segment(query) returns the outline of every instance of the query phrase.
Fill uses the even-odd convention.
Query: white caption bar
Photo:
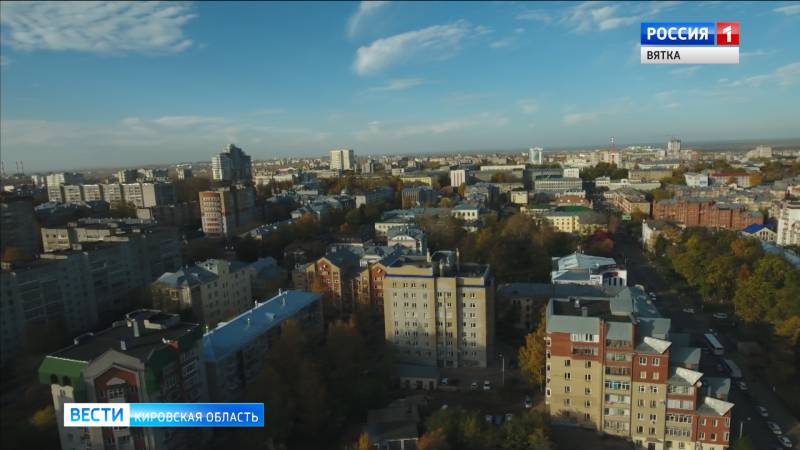
[[[739,46],[734,46],[694,47],[690,46],[641,46],[641,64],[739,64]]]

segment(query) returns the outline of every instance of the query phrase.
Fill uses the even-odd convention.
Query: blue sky
[[[2,41],[0,150],[8,168],[22,158],[28,171],[205,160],[232,141],[257,158],[324,155],[332,147],[347,146],[366,154],[599,145],[615,135],[617,143],[662,142],[667,134],[693,141],[800,137],[800,39],[796,39],[800,18],[800,3],[659,2],[655,3],[450,3],[340,2],[312,3],[5,3],[0,11]],[[641,66],[638,60],[640,21],[739,21],[741,25],[741,63],[737,66]]]

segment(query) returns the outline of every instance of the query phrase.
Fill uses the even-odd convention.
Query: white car
[[[491,390],[491,385],[489,380],[485,380],[483,384],[483,389],[484,391],[488,391]]]
[[[478,383],[477,381],[473,381],[471,384],[471,390],[478,390]]]
[[[527,409],[531,409],[533,405],[532,400],[533,399],[529,396],[526,396],[524,403],[524,408]]]
[[[695,313],[695,308],[691,307],[685,307],[687,308],[683,308],[682,310],[684,313],[693,314]]]
[[[738,380],[737,385],[741,391],[747,391],[748,389],[748,387],[744,381],[739,381]]]
[[[768,428],[776,435],[782,435],[782,431],[779,425],[774,422],[768,420],[767,424]]]
[[[444,385],[448,385],[449,383],[449,379],[446,377],[445,377],[440,380],[440,384]]]
[[[786,436],[780,436],[778,439],[783,446],[783,447],[787,448],[791,448],[793,445],[792,441]]]
[[[713,313],[712,316],[714,319],[721,320],[725,320],[729,317],[727,313],[721,312],[717,312],[719,313]]]
[[[512,420],[513,418],[513,414],[511,413],[506,413],[505,416],[505,421],[508,422]]]
[[[768,411],[765,407],[761,406],[757,406],[756,408],[760,416],[761,415],[763,417],[768,417],[769,415]]]
[[[493,420],[493,416],[489,414],[486,414],[485,417],[485,421],[490,424],[492,424]]]

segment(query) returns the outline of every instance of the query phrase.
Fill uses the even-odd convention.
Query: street
[[[688,314],[682,311],[685,301],[698,299],[680,299],[675,289],[648,260],[639,243],[634,238],[619,232],[615,239],[615,258],[619,261],[624,261],[628,271],[628,285],[642,284],[648,291],[656,292],[657,298],[657,305],[662,315],[672,319],[672,331],[690,333],[692,346],[704,347],[703,335],[710,328],[714,328],[720,336],[726,352],[725,358],[736,359],[735,337],[726,331],[724,325],[713,320],[708,313]],[[746,365],[739,364],[742,368],[745,380],[749,388],[746,392],[740,391],[733,379],[729,399],[735,404],[731,429],[731,439],[732,445],[739,436],[740,423],[744,421],[743,435],[749,437],[756,449],[782,448],[780,443],[766,424],[767,420],[776,422],[797,448],[800,441],[800,423],[783,406],[771,389],[761,383],[759,378],[751,373]],[[701,372],[710,376],[728,376],[728,373],[718,373],[716,367],[720,359],[709,354],[704,354],[701,360]],[[758,414],[756,406],[765,406],[769,412],[769,418],[763,418]]]

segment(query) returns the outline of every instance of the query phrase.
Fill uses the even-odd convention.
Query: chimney
[[[127,349],[127,344],[126,340],[122,339],[121,341],[120,339],[120,348],[122,351],[126,351]]]
[[[582,307],[581,308],[581,313],[582,317],[588,317],[588,307],[584,306]]]

